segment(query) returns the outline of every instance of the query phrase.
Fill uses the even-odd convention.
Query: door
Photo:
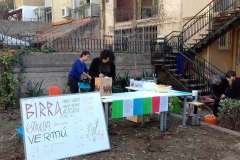
[[[237,55],[237,59],[236,72],[237,76],[240,76],[240,29],[238,32],[238,42]]]

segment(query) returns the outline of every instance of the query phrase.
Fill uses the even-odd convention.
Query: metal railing
[[[208,61],[198,54],[193,50],[190,49],[192,48],[187,48],[192,52],[185,53],[179,50],[177,47],[166,41],[165,42],[165,53],[163,57],[164,58],[166,58],[166,55],[168,53],[172,53],[173,50],[177,50],[177,54],[183,57],[186,61],[186,65],[181,69],[183,70],[182,74],[182,78],[184,79],[188,79],[186,87],[190,90],[195,87],[205,93],[209,93],[210,89],[210,79],[211,79],[213,75],[224,75],[224,72],[219,69]],[[184,85],[181,81],[177,81],[181,84]],[[184,47],[189,47],[184,44],[183,43]]]
[[[26,48],[38,50],[40,51],[44,49],[51,49],[52,51],[61,52],[78,52],[83,50],[87,50],[91,52],[99,52],[104,49],[110,49],[114,51],[114,52],[125,53],[134,53],[138,54],[143,53],[148,53],[150,52],[150,48],[149,41],[127,41],[113,40],[91,39],[72,38],[68,37],[62,38],[52,38],[36,36],[22,37],[11,37],[2,35],[1,37],[0,35],[0,46],[3,48],[11,48],[15,49],[20,48]]]
[[[231,12],[235,12],[237,4],[238,6],[239,0],[213,0],[207,5],[199,12],[186,23],[183,25],[182,29],[182,33],[179,35],[181,39],[180,40],[184,43],[191,39],[194,36],[204,30],[207,31],[208,29],[208,34],[210,33],[212,29],[217,29],[217,27],[213,27],[215,21],[216,22],[219,17],[224,13]]]
[[[201,56],[195,52],[195,50],[185,44],[196,35],[206,31],[209,33],[206,37],[211,33],[215,33],[215,31],[221,30],[221,26],[214,25],[218,22],[219,17],[226,16],[224,15],[230,16],[227,14],[232,13],[229,15],[235,18],[231,20],[229,16],[229,23],[235,22],[233,21],[236,20],[235,16],[238,16],[236,11],[237,7],[240,7],[240,0],[214,0],[211,2],[192,18],[188,22],[183,25],[181,33],[178,35],[175,30],[165,37],[164,42],[164,47],[161,47],[161,51],[157,51],[162,55],[160,57],[164,59],[163,63],[163,67],[167,70],[176,64],[171,63],[170,65],[166,66],[165,61],[170,54],[177,56],[182,56],[186,61],[187,67],[183,69],[183,78],[188,79],[187,84],[187,89],[192,89],[194,86],[200,89],[204,92],[209,92],[210,88],[209,83],[213,75],[224,75],[224,72],[219,69]],[[231,28],[227,28],[222,34],[228,30]],[[177,81],[182,85],[184,84],[180,81]],[[173,74],[171,76],[175,77]],[[212,39],[216,39],[216,37]]]

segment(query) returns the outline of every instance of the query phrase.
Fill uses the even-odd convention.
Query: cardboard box
[[[129,117],[126,117],[127,120],[137,123],[142,123],[143,116],[133,116]],[[145,115],[144,119],[145,117],[145,122],[149,122],[150,120],[150,116],[149,115]]]
[[[100,94],[103,96],[108,96],[112,95],[112,78],[108,78],[110,77],[106,78],[95,78],[95,91],[100,91]]]

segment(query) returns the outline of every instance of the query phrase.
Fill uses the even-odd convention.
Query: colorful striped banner
[[[123,100],[119,100],[113,101],[112,108],[112,118],[119,118],[133,116],[147,114],[152,114],[152,113],[168,111],[168,98],[167,96],[163,96],[159,97],[160,96],[154,96],[156,97],[140,98]]]

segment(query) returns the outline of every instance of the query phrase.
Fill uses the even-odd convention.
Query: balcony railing
[[[100,16],[100,6],[101,5],[92,3],[88,6],[82,6],[77,8],[73,10],[72,9],[72,14],[71,14],[73,19],[76,20],[77,20],[89,17],[96,16]]]
[[[51,19],[44,17],[46,16],[40,16],[42,17],[35,18],[31,18],[23,17],[23,20],[26,21],[32,21],[43,22],[47,22],[51,23]]]

